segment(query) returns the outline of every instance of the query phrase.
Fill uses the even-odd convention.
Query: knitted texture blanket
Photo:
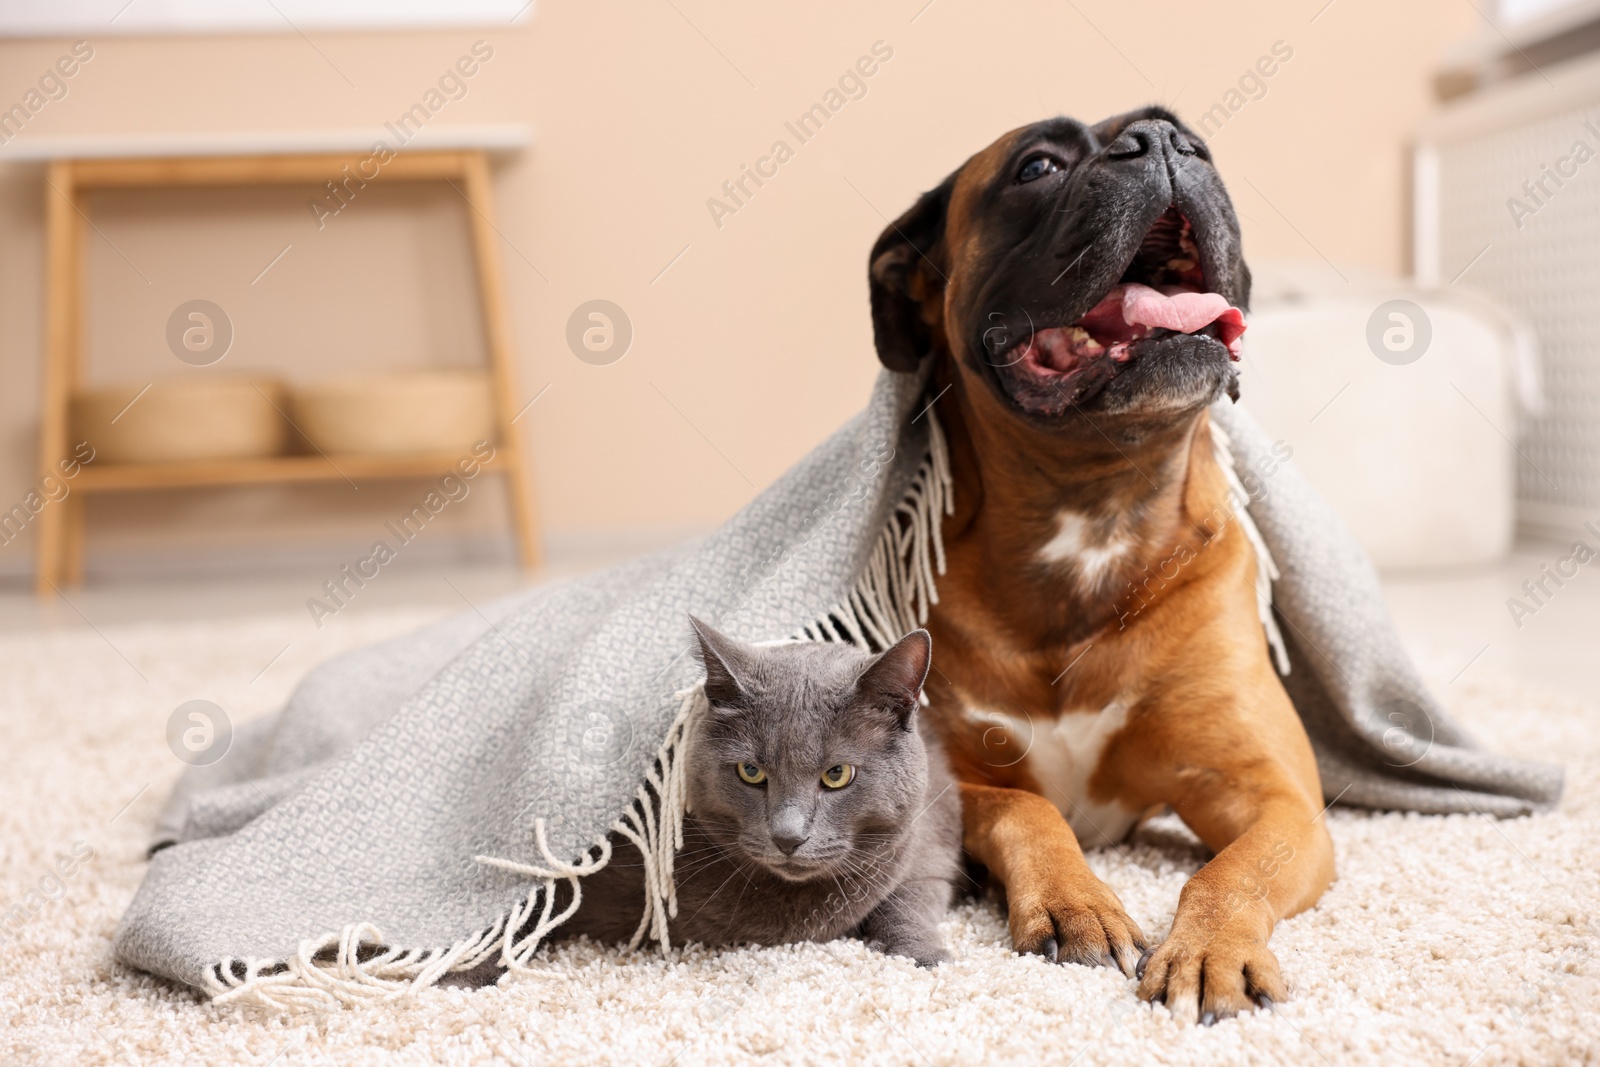
[[[118,960],[196,986],[216,998],[290,1009],[399,996],[451,974],[492,965],[523,972],[546,937],[582,903],[581,878],[609,861],[614,838],[644,856],[648,899],[633,941],[665,944],[676,907],[672,863],[682,843],[683,777],[678,751],[688,720],[704,702],[686,618],[691,612],[747,642],[808,638],[884,646],[925,619],[944,563],[939,526],[952,492],[944,441],[926,397],[926,377],[882,372],[867,408],[703,542],[559,585],[538,587],[382,645],[328,661],[308,676],[279,714],[241,726],[225,759],[184,773],[157,824],[151,866],[114,937]],[[1517,815],[1553,804],[1561,790],[1561,771],[1476,750],[1425,690],[1392,631],[1371,564],[1321,500],[1241,410],[1223,402],[1212,413],[1220,459],[1237,474],[1235,516],[1258,547],[1263,633],[1239,638],[1268,641],[1313,740],[1328,800],[1375,807]]]

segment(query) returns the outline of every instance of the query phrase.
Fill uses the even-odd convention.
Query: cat
[[[669,926],[673,944],[783,944],[858,936],[874,949],[930,967],[949,958],[938,930],[961,869],[960,796],[942,750],[920,714],[919,695],[931,663],[931,637],[919,628],[879,655],[838,644],[805,642],[763,647],[740,643],[692,617],[709,710],[690,724],[684,751],[688,805],[676,874],[678,916]],[[625,940],[636,930],[644,903],[643,868],[633,847],[619,841],[608,866],[584,879],[581,907],[555,936],[586,935],[605,944]]]

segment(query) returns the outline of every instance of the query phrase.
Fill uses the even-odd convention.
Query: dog
[[[1314,905],[1335,874],[1317,766],[1304,728],[1272,665],[1257,601],[1258,560],[1217,458],[1207,409],[1222,396],[1238,397],[1236,362],[1250,287],[1236,216],[1204,141],[1163,108],[1146,108],[1090,126],[1062,117],[1014,130],[977,153],[882,232],[868,268],[875,342],[880,361],[894,371],[915,372],[931,359],[932,404],[949,443],[954,510],[942,523],[948,565],[927,625],[937,650],[925,696],[962,785],[965,850],[1003,886],[1014,947],[1061,961],[1115,965],[1180,1019],[1207,1023],[1283,999],[1287,990],[1268,942],[1276,921]],[[1114,893],[1089,870],[1080,845],[1119,842],[1145,817],[1171,809],[1215,855],[1184,885],[1167,939],[1152,947]]]

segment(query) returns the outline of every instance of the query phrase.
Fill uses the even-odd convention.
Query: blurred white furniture
[[[1555,63],[1539,60],[1540,69],[1497,81],[1446,104],[1421,130],[1415,156],[1415,246],[1419,280],[1483,290],[1526,317],[1539,338],[1548,399],[1547,411],[1527,424],[1518,473],[1519,518],[1534,531],[1569,539],[1600,512],[1600,254],[1600,54]],[[1600,41],[1600,21],[1594,21],[1590,37]],[[1572,48],[1583,41],[1568,34]]]
[[[1515,522],[1515,436],[1518,417],[1516,334],[1512,326],[1490,306],[1456,295],[1410,289],[1397,283],[1367,286],[1335,282],[1328,288],[1286,286],[1262,293],[1249,320],[1242,377],[1242,401],[1274,438],[1293,450],[1293,460],[1343,518],[1380,568],[1401,569],[1462,566],[1490,562],[1509,550]],[[1408,363],[1385,362],[1368,343],[1369,324],[1378,308],[1394,298],[1407,300],[1419,307],[1431,337],[1421,356]],[[1404,326],[1384,315],[1385,330]]]
[[[1482,19],[1475,34],[1446,50],[1435,78],[1435,92],[1441,100],[1449,100],[1510,79],[1536,75],[1565,61],[1600,48],[1600,0],[1494,0],[1494,20]],[[1483,7],[1475,3],[1481,17]]]

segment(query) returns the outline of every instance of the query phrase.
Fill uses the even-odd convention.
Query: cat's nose
[[[771,839],[773,843],[784,855],[792,855],[796,849],[808,839],[808,834],[783,831],[773,832]]]
[[[770,837],[774,845],[786,856],[791,855],[808,839],[811,822],[811,815],[802,804],[788,800],[778,804],[770,816],[769,827]]]

